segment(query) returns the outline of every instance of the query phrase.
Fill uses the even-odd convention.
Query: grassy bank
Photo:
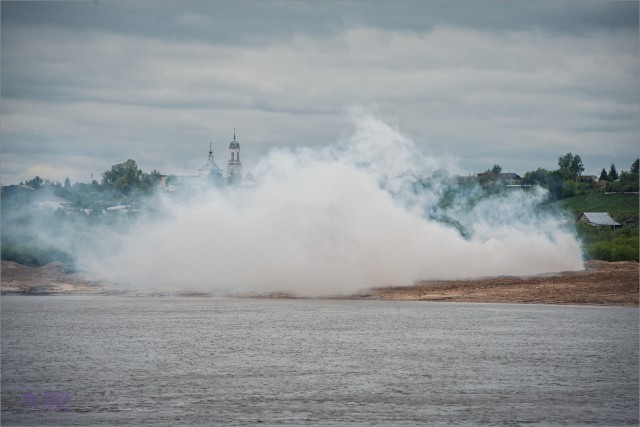
[[[577,232],[584,245],[586,259],[596,259],[610,261],[639,261],[639,230],[638,226],[639,196],[635,194],[606,194],[602,191],[593,191],[586,194],[569,198],[556,202],[560,209],[569,209],[577,220],[582,212],[609,212],[613,218],[624,226],[614,230],[608,227],[594,227],[587,224],[577,224]]]
[[[582,195],[564,199],[556,203],[563,208],[570,209],[576,219],[583,212],[609,212],[616,221],[622,224],[638,225],[639,203],[639,196],[636,194],[605,194],[604,191],[598,190]]]

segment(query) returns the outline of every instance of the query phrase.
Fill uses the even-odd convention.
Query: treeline
[[[600,181],[606,181],[607,183],[606,190],[610,192],[638,192],[639,172],[640,160],[638,158],[631,166],[630,171],[622,171],[618,174],[614,164],[612,162],[608,174],[604,167],[599,177]]]
[[[22,192],[18,189],[11,189],[3,186],[3,198],[8,195],[6,202],[10,203],[15,202],[20,204],[39,195],[44,195],[61,197],[70,200],[73,207],[99,211],[113,205],[127,205],[141,203],[146,197],[154,192],[161,177],[160,172],[156,170],[146,173],[139,168],[135,160],[129,159],[124,162],[114,165],[109,169],[103,172],[101,182],[94,180],[90,183],[78,183],[72,184],[67,177],[63,184],[36,176],[32,179],[20,183],[21,186],[25,186],[37,191],[35,195]],[[6,195],[7,190],[17,194]]]
[[[527,185],[538,185],[548,189],[552,198],[558,200],[585,194],[594,189],[600,189],[610,192],[639,192],[639,179],[638,168],[640,159],[636,159],[631,166],[629,171],[621,171],[619,175],[613,163],[608,174],[604,167],[598,181],[594,180],[589,176],[581,176],[584,168],[580,155],[568,153],[558,158],[559,169],[552,171],[542,168],[527,172],[523,175],[522,184]]]
[[[99,237],[100,233],[122,231],[135,222],[136,213],[143,209],[147,215],[155,211],[154,198],[148,197],[154,192],[161,177],[159,171],[142,172],[134,160],[129,159],[103,172],[101,182],[94,180],[90,183],[71,183],[67,177],[63,184],[37,176],[18,185],[2,186],[1,223],[0,231],[2,259],[14,261],[28,266],[39,266],[55,261],[64,263],[66,269],[74,269],[73,254],[89,248]],[[115,206],[126,206],[124,210],[114,210],[112,215],[103,214]]]
[[[116,226],[123,231],[135,218],[138,212],[144,210],[146,215],[162,214],[156,199],[149,196],[156,190],[162,175],[156,169],[148,173],[141,170],[134,160],[130,159],[103,171],[100,182],[71,184],[68,178],[62,183],[35,177],[16,186],[3,186],[1,208],[1,235],[2,258],[30,265],[41,265],[51,261],[72,262],[70,253],[77,253],[79,247],[89,244],[99,230],[114,231]],[[551,171],[541,168],[525,173],[520,182],[524,186],[540,186],[548,189],[551,200],[579,201],[581,194],[592,199],[598,194],[607,199],[604,210],[614,210],[610,197],[603,192],[638,192],[638,158],[633,162],[629,170],[618,172],[613,163],[607,172],[604,167],[599,180],[583,176],[584,166],[581,157],[576,154],[568,153],[558,158],[558,169]],[[463,237],[469,237],[463,225],[446,213],[453,206],[471,207],[497,192],[509,191],[506,183],[496,184],[492,177],[508,175],[505,179],[512,179],[514,174],[503,174],[500,165],[495,165],[484,173],[482,178],[468,177],[457,181],[449,177],[446,170],[438,170],[429,178],[417,178],[412,184],[414,191],[440,191],[438,203],[430,210],[429,217],[458,229]],[[610,260],[638,260],[638,230],[637,221],[624,221],[627,225],[620,230],[611,230],[579,225],[576,230],[584,245],[587,258]],[[45,204],[54,196],[60,197],[65,209],[58,209],[55,201],[50,205]],[[633,209],[629,215],[637,217],[637,197]],[[550,204],[542,209],[556,209]],[[105,212],[119,212],[111,215],[104,215]],[[127,207],[120,211],[116,207]]]

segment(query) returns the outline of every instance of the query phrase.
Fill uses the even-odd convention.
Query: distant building
[[[621,226],[621,224],[613,220],[613,219],[608,212],[583,212],[580,216],[578,220],[580,222],[584,222],[590,225],[598,227],[607,226],[614,228]]]
[[[595,184],[595,188],[600,189],[606,189],[608,181],[604,180],[598,180]]]
[[[210,148],[207,162],[203,164],[201,168],[198,171],[200,177],[205,178],[210,178],[217,181],[222,179],[222,171],[215,162],[212,148],[212,144],[210,144]]]
[[[234,130],[233,140],[230,142],[229,149],[230,155],[230,159],[227,164],[227,178],[229,183],[237,182],[241,178],[242,170],[242,165],[240,159],[240,147],[239,143],[236,139],[235,128]]]
[[[159,181],[158,186],[159,188],[169,192],[181,192],[185,190],[194,190],[209,187],[212,185],[221,185],[225,182],[222,171],[215,161],[211,142],[207,160],[198,170],[198,175],[178,175],[162,176]]]
[[[226,178],[222,171],[215,161],[212,144],[210,144],[210,148],[207,160],[198,170],[198,175],[176,175],[162,176],[159,181],[158,186],[159,188],[169,192],[195,190],[199,188],[205,188],[213,185],[236,184],[241,182],[244,185],[248,184],[243,181],[242,172],[242,164],[240,158],[240,146],[234,129],[233,139],[229,145],[230,158],[227,164]]]

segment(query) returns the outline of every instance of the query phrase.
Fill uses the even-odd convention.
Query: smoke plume
[[[357,113],[354,134],[338,143],[320,148],[282,149],[271,151],[251,172],[255,179],[255,185],[219,188],[201,193],[185,202],[160,195],[162,216],[140,220],[126,232],[103,237],[99,251],[85,251],[80,258],[84,268],[97,277],[130,287],[261,293],[282,292],[303,296],[345,295],[376,286],[409,285],[420,279],[445,279],[503,275],[530,275],[540,273],[583,269],[581,247],[563,218],[538,208],[546,195],[542,189],[514,190],[488,195],[475,186],[460,190],[446,172],[451,167],[420,153],[411,140],[395,129],[367,113]]]

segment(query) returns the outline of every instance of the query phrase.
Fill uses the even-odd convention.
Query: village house
[[[579,216],[578,222],[583,222],[596,227],[602,227],[606,226],[614,228],[623,226],[612,218],[608,212],[584,212]]]

